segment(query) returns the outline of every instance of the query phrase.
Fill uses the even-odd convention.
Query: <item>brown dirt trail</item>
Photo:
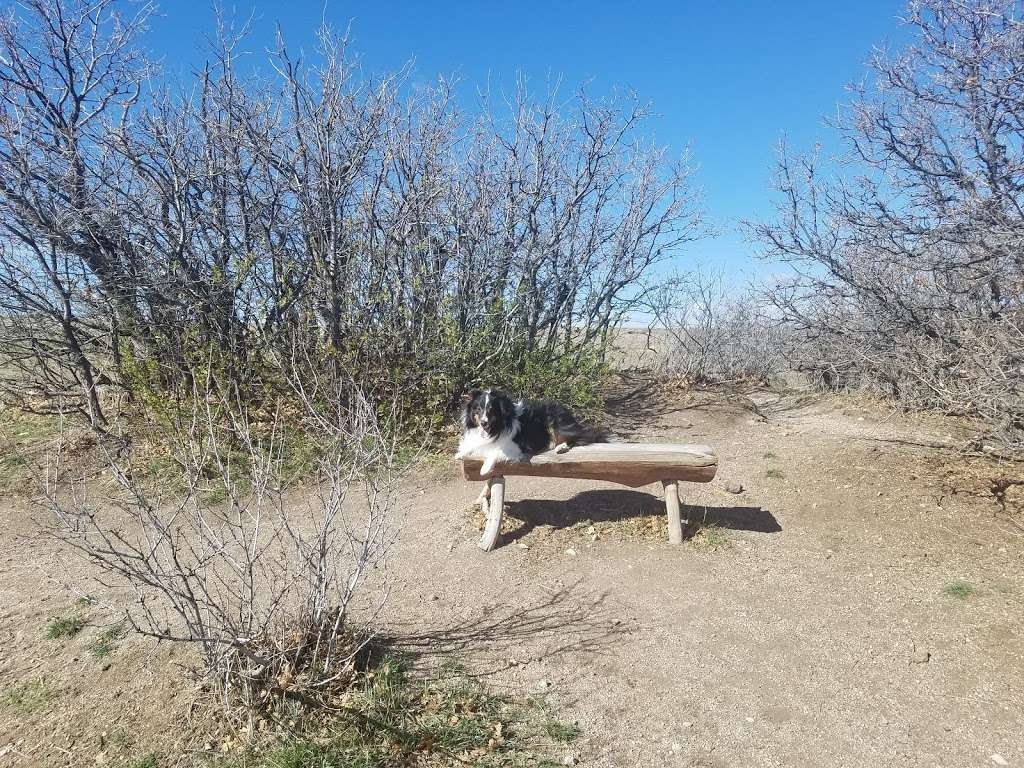
[[[582,737],[563,749],[583,766],[969,766],[1024,765],[1024,542],[1021,530],[992,500],[966,493],[952,494],[940,468],[958,459],[940,446],[951,441],[941,421],[912,420],[848,401],[766,393],[747,396],[675,393],[660,385],[628,381],[611,403],[613,426],[626,439],[709,443],[720,451],[720,477],[709,486],[682,486],[693,537],[679,548],[666,544],[662,503],[652,488],[633,490],[603,483],[509,478],[508,529],[494,553],[477,550],[472,503],[479,489],[459,479],[455,462],[412,479],[406,529],[393,559],[397,580],[387,626],[424,665],[455,657],[512,695],[542,697],[582,728]],[[48,716],[19,716],[0,709],[0,766],[96,764],[102,733],[128,730],[138,742],[155,741],[184,721],[188,697],[176,682],[175,655],[141,640],[127,640],[106,669],[85,654],[86,639],[42,640],[46,619],[74,600],[45,576],[49,543],[12,537],[32,530],[24,506],[5,502],[0,511],[7,535],[0,536],[0,676],[4,688],[44,676],[61,691]],[[954,581],[968,584],[972,593],[962,598],[943,591]],[[739,495],[723,490],[731,480],[745,486]]]

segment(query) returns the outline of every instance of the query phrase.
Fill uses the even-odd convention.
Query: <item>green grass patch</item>
[[[46,631],[46,635],[49,639],[54,640],[77,635],[86,625],[87,621],[85,616],[78,614],[71,615],[52,617],[47,624]]]
[[[543,725],[544,732],[551,740],[561,743],[568,743],[574,741],[580,736],[581,730],[577,725],[564,723],[554,719],[549,719]]]
[[[766,477],[773,479],[782,479],[785,477],[784,473],[780,470],[776,468],[769,468],[766,472]]]
[[[730,546],[730,541],[725,531],[716,525],[711,524],[702,526],[692,538],[692,542],[697,546],[703,549],[711,551],[725,549]]]
[[[391,658],[370,672],[346,703],[345,712],[317,730],[284,737],[262,750],[253,749],[231,757],[216,757],[211,764],[217,768],[391,768],[397,766],[465,765],[486,768],[503,766],[523,768],[555,764],[549,751],[555,742],[562,743],[579,737],[579,728],[556,722],[542,705],[531,702],[522,703],[492,692],[455,665],[444,666],[436,677],[425,681],[412,678],[401,660]]]
[[[106,744],[101,743],[101,746],[105,746],[108,744],[113,747],[120,750],[128,750],[133,746],[134,740],[130,733],[122,728],[116,728],[106,739]]]
[[[158,755],[152,752],[145,755],[128,761],[123,763],[124,768],[159,768]],[[311,768],[313,764],[310,764]]]
[[[22,682],[3,692],[0,702],[0,706],[22,716],[34,714],[45,710],[58,695],[58,691],[44,677],[33,680]]]
[[[126,636],[127,632],[127,627],[123,620],[107,628],[91,641],[88,647],[88,651],[94,658],[98,660],[106,658],[116,649],[118,642]]]
[[[975,588],[967,582],[957,580],[948,584],[942,590],[945,595],[963,600],[968,598],[975,593]]]

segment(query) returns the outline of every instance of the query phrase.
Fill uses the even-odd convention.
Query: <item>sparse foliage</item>
[[[894,56],[878,50],[869,61],[871,77],[853,88],[853,102],[834,123],[848,147],[835,170],[818,156],[794,157],[783,150],[777,175],[781,200],[776,221],[751,225],[769,257],[791,264],[795,274],[773,291],[774,304],[803,339],[798,362],[827,387],[870,387],[906,404],[972,417],[982,423],[981,437],[1016,452],[1024,448],[1024,120],[1024,27],[1015,2],[984,0],[927,0],[909,4],[907,20],[915,34],[915,41]]]
[[[75,636],[85,627],[87,622],[85,616],[77,615],[60,616],[54,617],[48,621],[46,629],[46,634],[49,639],[58,639]]]
[[[36,678],[18,683],[3,691],[0,695],[0,707],[7,709],[19,716],[31,715],[46,709],[58,695],[59,691],[52,682],[44,678]]]
[[[684,376],[693,383],[714,383],[744,381],[766,383],[784,368],[784,337],[778,319],[769,312],[770,306],[752,290],[742,292],[727,284],[722,271],[697,270],[676,275],[650,294],[650,308],[659,326],[668,336],[669,342],[662,364],[666,372]]]
[[[945,595],[959,599],[964,600],[974,594],[975,590],[973,586],[966,582],[957,580],[948,584],[942,590]]]
[[[266,355],[289,351],[297,328],[316,324],[311,351],[355,375],[368,398],[397,401],[408,426],[431,429],[470,382],[482,381],[579,401],[592,390],[608,333],[644,295],[648,270],[702,230],[686,167],[638,137],[649,109],[628,93],[599,102],[584,94],[562,101],[554,88],[537,103],[522,85],[499,114],[484,98],[479,116],[469,118],[455,108],[449,82],[414,88],[405,71],[379,78],[363,76],[342,39],[322,31],[317,53],[297,59],[279,39],[270,56],[272,76],[241,75],[239,34],[223,21],[208,63],[184,92],[165,86],[135,46],[151,8],[108,0],[34,0],[8,12],[0,28],[0,327],[6,386],[24,405],[43,410],[72,404],[100,428],[118,395],[156,400],[205,360],[249,395],[267,382]]]
[[[94,565],[100,582],[115,580],[136,593],[123,617],[136,632],[162,640],[194,644],[207,674],[231,709],[238,704],[250,711],[272,710],[285,700],[313,706],[330,699],[352,682],[358,653],[372,633],[372,623],[389,590],[385,559],[397,530],[395,485],[399,475],[395,444],[379,426],[377,410],[346,380],[333,379],[329,369],[317,373],[306,371],[292,398],[281,397],[255,405],[240,401],[236,386],[193,371],[190,391],[181,391],[151,428],[150,438],[169,451],[183,480],[183,488],[151,483],[140,465],[141,441],[125,442],[113,433],[120,423],[108,423],[108,437],[100,443],[113,482],[99,489],[87,482],[68,488],[58,455],[51,466],[45,501],[54,519],[51,533]],[[301,495],[288,466],[292,440],[314,440]],[[298,434],[286,429],[282,411],[297,402],[305,409],[290,420],[302,428]],[[93,655],[109,654],[116,635],[99,637]],[[349,611],[354,596],[367,580],[372,580],[355,616]]]
[[[412,677],[399,659],[389,658],[364,676],[348,699],[346,715],[318,732],[294,734],[283,743],[215,762],[216,768],[305,768],[310,765],[326,768],[389,768],[400,765],[469,765],[487,768],[512,766],[554,768],[553,754],[558,743],[578,737],[580,729],[540,717],[545,713],[534,701],[524,705],[488,690],[479,679],[454,668],[442,668],[434,678],[423,682]]]

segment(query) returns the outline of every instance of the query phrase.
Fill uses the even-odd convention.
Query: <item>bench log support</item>
[[[561,454],[551,451],[533,456],[526,461],[498,464],[494,471],[502,474],[481,475],[482,462],[478,459],[463,458],[463,472],[466,479],[487,481],[478,500],[487,520],[484,533],[479,543],[481,550],[490,551],[496,546],[501,530],[504,503],[505,477],[510,475],[601,480],[636,488],[657,481],[662,483],[667,513],[669,542],[677,545],[682,543],[682,522],[678,482],[711,482],[717,471],[717,456],[711,447],[700,445],[602,443],[574,448]]]
[[[681,512],[677,481],[672,480],[670,481],[662,481],[667,515],[668,534],[670,544],[681,544],[683,539],[682,534]]]
[[[503,519],[505,478],[501,476],[496,476],[488,479],[486,488],[489,505],[486,511],[486,522],[485,529],[478,546],[485,551],[491,551],[495,547],[500,534]]]

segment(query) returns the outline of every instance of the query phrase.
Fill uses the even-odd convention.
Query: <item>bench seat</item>
[[[678,482],[710,482],[716,475],[718,464],[716,452],[710,446],[691,444],[628,443],[601,443],[571,448],[562,454],[550,451],[532,456],[522,462],[499,462],[488,475],[481,474],[482,460],[471,457],[463,458],[463,474],[467,480],[488,482],[479,500],[487,519],[487,524],[479,546],[488,552],[496,545],[503,517],[505,476],[524,476],[607,481],[635,488],[660,481],[664,489],[668,517],[669,541],[676,544],[683,540],[678,489]]]

